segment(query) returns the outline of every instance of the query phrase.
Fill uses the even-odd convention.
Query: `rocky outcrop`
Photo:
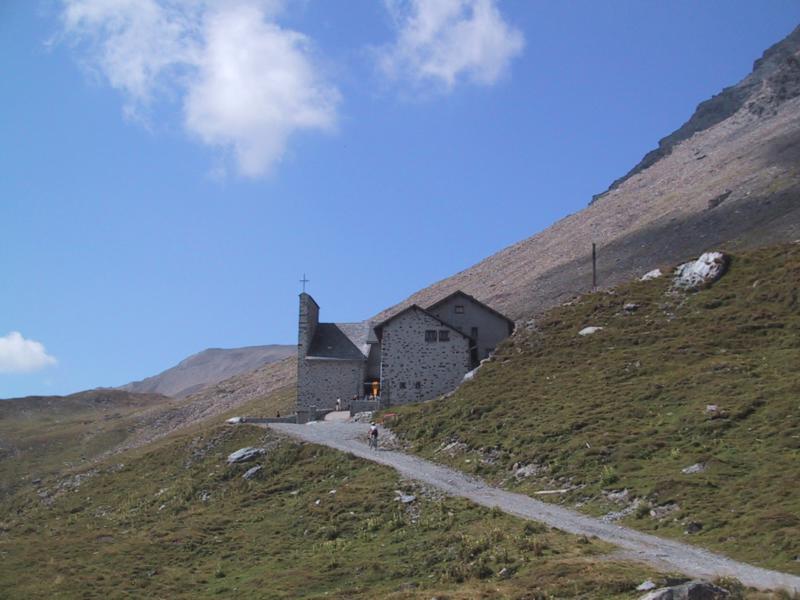
[[[724,275],[727,269],[729,260],[727,256],[720,252],[706,252],[700,256],[697,260],[684,263],[677,268],[673,280],[673,287],[689,290],[696,290],[710,285]]]

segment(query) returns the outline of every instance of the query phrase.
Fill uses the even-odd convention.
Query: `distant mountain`
[[[746,78],[699,105],[690,120],[660,141],[657,149],[647,154],[629,173],[613,182],[607,191],[594,197],[588,208],[564,218],[547,229],[501,251],[471,267],[422,290],[374,317],[380,320],[414,302],[424,307],[459,288],[519,321],[590,289],[592,280],[591,248],[594,241],[598,250],[598,285],[609,287],[657,267],[672,264],[717,246],[739,249],[800,238],[800,27],[785,38],[766,51]]]
[[[144,445],[178,430],[203,423],[232,411],[244,416],[275,416],[277,410],[287,414],[293,410],[295,403],[295,390],[297,366],[296,357],[293,355],[282,360],[269,363],[255,370],[241,373],[205,388],[181,400],[138,413],[132,428],[133,432],[116,450]]]
[[[7,399],[0,402],[0,419],[16,418],[49,419],[58,418],[63,415],[67,416],[88,411],[91,412],[107,410],[135,410],[168,403],[173,400],[157,393],[135,393],[125,390],[109,388],[97,388],[63,396],[31,396]]]
[[[211,348],[188,357],[175,366],[151,377],[121,386],[117,389],[140,393],[158,393],[177,398],[183,398],[236,375],[253,371],[267,364],[282,360],[296,353],[296,345],[266,345],[229,349]]]

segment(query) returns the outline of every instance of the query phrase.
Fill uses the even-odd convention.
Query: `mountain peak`
[[[754,61],[752,72],[737,84],[726,88],[711,98],[699,104],[690,119],[679,128],[659,141],[658,147],[645,155],[641,161],[626,174],[612,182],[606,191],[593,196],[590,204],[598,200],[633,176],[648,168],[671,153],[677,144],[731,117],[742,110],[755,117],[768,117],[774,115],[781,104],[800,95],[800,25],[786,37],[766,50],[760,58]]]

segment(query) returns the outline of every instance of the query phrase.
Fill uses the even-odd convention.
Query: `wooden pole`
[[[592,290],[596,290],[597,285],[596,260],[596,244],[592,242]]]

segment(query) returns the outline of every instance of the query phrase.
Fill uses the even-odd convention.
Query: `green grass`
[[[102,454],[127,440],[135,430],[138,416],[160,405],[168,405],[172,402],[163,396],[153,395],[139,395],[113,390],[95,390],[65,397],[41,397],[0,402],[0,502],[5,495],[30,484],[31,480],[73,469],[84,469]]]
[[[630,526],[718,550],[741,560],[800,574],[800,378],[800,244],[791,244],[735,255],[728,274],[710,288],[693,294],[668,294],[669,278],[627,284],[610,293],[597,292],[549,312],[530,329],[523,325],[476,377],[447,399],[396,409],[400,417],[393,427],[418,453],[524,492],[569,487],[569,494],[542,497],[598,515],[621,507],[607,500],[603,492],[626,489],[644,503],[624,521]],[[517,481],[511,474],[516,463],[539,465],[539,474]],[[674,504],[678,508],[662,518],[650,517],[650,508]],[[454,440],[466,444],[467,450],[448,454],[440,449]],[[681,469],[702,461],[708,468],[700,474],[683,474]],[[576,335],[581,328],[592,325],[606,328],[586,338]],[[703,524],[699,533],[683,533],[690,522]],[[722,412],[714,418],[705,409],[712,403]],[[626,302],[640,305],[634,313],[622,310]]]
[[[97,390],[66,397],[48,397],[0,402],[0,501],[8,494],[25,487],[31,488],[31,481],[49,476],[85,470],[97,460],[134,437],[142,427],[156,419],[160,413],[186,404],[187,400],[175,400],[156,395],[141,395],[112,390]],[[225,419],[236,415],[273,416],[278,412],[286,415],[294,410],[296,386],[288,386],[247,402],[218,416],[182,429],[180,433],[202,432],[210,424],[221,423]]]
[[[329,449],[286,441],[256,426],[216,426],[195,434],[171,438],[104,464],[77,488],[58,490],[58,477],[41,482],[51,499],[44,501],[32,490],[22,490],[2,506],[0,521],[0,596],[19,598],[200,598],[223,597],[262,598],[432,598],[636,597],[635,586],[647,577],[659,577],[650,569],[612,559],[607,544],[558,532],[456,499],[437,497],[398,479],[393,471]],[[229,467],[224,460],[229,452],[248,445],[269,446],[260,477],[248,482],[240,476],[251,464]],[[406,507],[395,501],[395,489],[415,493],[419,500]]]

